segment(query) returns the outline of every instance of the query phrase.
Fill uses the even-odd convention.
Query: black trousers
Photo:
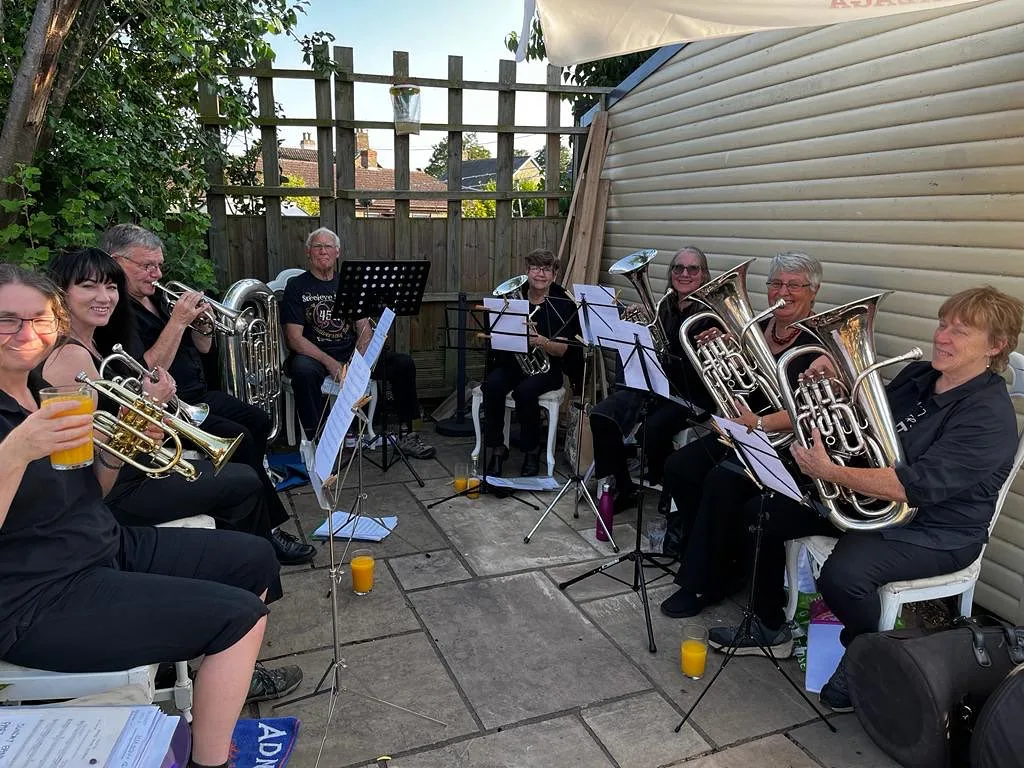
[[[373,378],[379,382],[386,378],[393,404],[394,412],[401,427],[411,431],[413,421],[419,416],[415,363],[410,355],[385,349],[373,371]],[[305,355],[293,354],[288,363],[299,421],[307,437],[314,436],[324,412],[326,398],[321,392],[321,386],[328,372],[325,366],[318,361]]]
[[[17,639],[3,659],[27,667],[63,672],[97,672],[122,670],[145,664],[181,661],[226,650],[248,633],[258,620],[269,612],[259,596],[278,576],[278,565],[272,546],[263,539],[237,532],[142,527],[122,529],[121,547],[116,564],[90,568],[46,588],[28,617],[17,625]]]
[[[538,399],[542,394],[559,389],[562,385],[561,368],[527,377],[513,360],[502,363],[491,369],[482,385],[483,403],[486,421],[485,430],[485,445],[489,448],[503,445],[503,433],[506,396],[511,392],[516,406],[516,413],[520,427],[520,448],[524,451],[534,451],[539,448],[541,433],[541,411]]]
[[[200,400],[210,405],[210,412],[200,429],[221,437],[233,437],[241,435],[243,439],[230,461],[249,466],[254,471],[262,486],[271,526],[276,527],[287,521],[289,517],[264,467],[264,458],[267,452],[271,425],[269,417],[261,408],[251,405],[220,391],[208,391]]]
[[[693,592],[725,597],[746,574],[746,566],[740,559],[746,552],[746,536],[744,506],[751,497],[759,495],[756,486],[735,467],[721,463],[729,454],[729,449],[717,440],[717,435],[708,435],[687,445],[669,457],[665,465],[666,485],[678,509],[670,521],[681,543],[680,564],[675,579],[676,584]]]
[[[647,395],[636,390],[619,389],[595,405],[590,414],[596,477],[613,475],[619,488],[630,485],[627,456],[623,440],[637,422]],[[692,414],[689,409],[664,399],[654,399],[650,404],[639,434],[645,456],[648,482],[662,483],[666,460],[673,450],[672,442],[675,435],[689,425]]]
[[[860,634],[877,631],[881,608],[877,589],[888,582],[930,577],[959,570],[973,561],[981,551],[982,542],[954,550],[936,550],[905,542],[885,539],[881,531],[861,532],[841,532],[815,511],[782,496],[764,497],[758,496],[748,501],[743,512],[752,527],[763,504],[765,519],[754,600],[755,613],[772,630],[784,623],[785,591],[783,581],[786,540],[813,535],[839,536],[839,541],[822,569],[818,587],[827,605],[844,625],[841,640],[846,646]],[[753,536],[748,536],[748,562],[753,563]]]
[[[210,461],[193,462],[201,476],[191,483],[175,473],[163,479],[149,478],[134,470],[122,469],[119,479],[104,500],[120,524],[127,526],[156,525],[185,517],[203,514],[215,518],[218,529],[239,531],[268,538],[272,527],[263,487],[253,470],[244,464],[229,463],[215,476]]]

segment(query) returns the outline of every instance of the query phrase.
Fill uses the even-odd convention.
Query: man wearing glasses
[[[668,354],[662,362],[674,394],[705,410],[713,409],[714,405],[701,378],[690,363],[679,341],[679,329],[683,321],[702,309],[688,296],[710,278],[706,255],[695,246],[684,246],[674,255],[669,268],[671,294],[661,302],[659,312],[661,324],[667,335]],[[639,492],[630,475],[624,439],[636,425],[647,395],[632,389],[619,389],[597,404],[591,412],[590,422],[593,439],[595,474],[598,478],[611,478],[616,513],[636,506]],[[653,486],[661,484],[665,461],[673,449],[673,436],[689,425],[694,415],[689,409],[667,400],[658,399],[650,404],[639,438],[643,440],[647,483]],[[658,506],[667,512],[668,496],[662,493],[664,502]]]
[[[199,333],[189,326],[206,311],[203,293],[187,292],[178,299],[170,311],[162,294],[158,294],[154,284],[161,277],[164,260],[163,243],[157,235],[137,225],[121,224],[106,230],[99,246],[114,258],[124,271],[129,295],[146,363],[150,367],[159,366],[169,371],[177,386],[176,394],[184,402],[192,404],[203,402],[210,406],[210,412],[202,426],[203,430],[222,437],[243,436],[242,441],[231,460],[253,467],[263,486],[273,528],[270,539],[281,565],[295,565],[310,562],[315,554],[315,548],[300,541],[291,534],[278,528],[289,516],[264,468],[271,426],[269,418],[264,410],[208,386],[204,358],[212,349],[213,337]]]
[[[372,336],[372,329],[368,319],[362,318],[351,324],[332,315],[338,286],[337,264],[340,253],[340,239],[331,229],[319,228],[306,238],[307,271],[289,280],[281,304],[281,317],[286,343],[292,354],[288,363],[300,424],[307,438],[314,439],[325,410],[325,398],[320,389],[326,376],[339,380],[343,366],[350,358],[354,349],[364,354]],[[399,449],[408,456],[421,459],[433,458],[437,449],[425,443],[412,426],[420,414],[416,386],[416,366],[411,356],[385,349],[373,376],[379,380],[385,369],[399,422]]]

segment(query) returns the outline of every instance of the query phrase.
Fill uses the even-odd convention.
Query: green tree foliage
[[[310,216],[320,216],[320,201],[318,197],[304,196],[288,196],[283,199],[294,203],[304,212]],[[282,186],[289,187],[305,187],[309,185],[301,178],[289,178],[283,182]]]
[[[559,190],[567,192],[568,196],[559,200],[559,215],[567,217],[571,194],[573,188],[571,175],[571,150],[564,144],[559,145]],[[542,177],[546,176],[546,147],[537,154],[536,160],[542,171]]]
[[[435,178],[440,179],[446,175],[448,170],[448,140],[445,138],[433,145],[430,161],[422,170]],[[463,133],[463,143],[462,160],[484,159],[492,157],[490,150],[478,142],[477,136],[474,132]]]
[[[494,218],[496,213],[496,200],[465,200],[462,205],[463,217],[468,218]],[[531,199],[515,198],[512,202],[513,218],[545,216],[544,199]],[[541,191],[543,187],[543,182],[528,179],[523,181],[513,180],[514,188],[521,191]],[[496,181],[490,180],[483,185],[482,191],[497,191]]]
[[[206,162],[214,156],[226,160],[225,137],[252,126],[254,104],[248,83],[225,76],[229,67],[253,67],[259,60],[274,58],[267,38],[292,32],[307,0],[58,0],[31,0],[3,4],[0,46],[0,102],[6,105],[0,148],[0,246],[3,260],[42,264],[54,249],[95,243],[102,230],[113,223],[134,221],[165,238],[169,268],[195,286],[210,287],[214,271],[205,255],[205,238],[209,223],[205,212]],[[203,131],[196,116],[199,77],[214,81],[224,133]],[[313,50],[331,37],[319,33],[302,40],[308,62],[314,58]]]
[[[579,86],[610,87],[617,86],[656,51],[652,50],[583,63],[566,68],[563,74],[564,82]],[[526,60],[545,60],[546,54],[543,33],[537,18],[533,20],[527,51]],[[571,103],[574,116],[578,118],[598,102],[598,97],[587,95],[566,95],[564,98]],[[519,34],[513,30],[505,37],[505,45],[513,54],[517,51],[519,43]]]

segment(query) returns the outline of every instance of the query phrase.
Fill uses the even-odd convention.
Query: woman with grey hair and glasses
[[[666,543],[680,555],[681,563],[674,581],[680,588],[661,604],[662,613],[674,618],[694,617],[705,607],[716,604],[740,587],[737,575],[747,573],[737,562],[742,553],[744,538],[740,513],[746,500],[757,493],[756,486],[733,468],[720,463],[728,456],[729,450],[713,433],[683,447],[666,460],[667,488],[678,510],[670,520]],[[817,338],[795,324],[811,315],[822,276],[822,264],[810,256],[797,252],[785,252],[774,256],[769,266],[766,286],[769,305],[784,301],[760,326],[770,351],[776,359],[789,348],[817,343]],[[775,431],[788,425],[788,414],[784,411],[759,415],[744,406],[735,420],[751,429]],[[794,387],[798,375],[814,361],[805,355],[789,372]]]

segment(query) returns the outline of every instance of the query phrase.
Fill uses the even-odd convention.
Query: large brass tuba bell
[[[655,302],[650,284],[648,273],[650,264],[657,255],[657,249],[643,249],[634,252],[616,261],[609,269],[609,274],[624,276],[638,292],[640,304],[627,306],[621,319],[647,326],[650,331],[655,352],[661,358],[668,350],[667,334],[661,323],[660,314],[661,303],[672,293],[671,287]]]
[[[798,324],[817,335],[822,343],[787,350],[778,360],[777,373],[785,406],[791,418],[797,439],[805,447],[810,446],[812,430],[818,428],[827,453],[836,463],[876,468],[893,467],[904,459],[878,369],[921,357],[922,349],[914,348],[901,356],[875,361],[873,328],[878,303],[892,292],[883,292],[806,318]],[[821,502],[828,508],[830,521],[841,529],[872,530],[909,523],[917,510],[909,504],[870,497],[831,483],[815,479],[814,483]],[[795,393],[789,388],[787,372],[792,360],[806,355],[827,355],[836,373],[835,377],[816,371],[801,374]]]
[[[755,413],[763,414],[782,410],[783,406],[776,377],[775,360],[757,323],[784,303],[782,299],[760,313],[753,313],[746,287],[746,272],[753,260],[748,260],[706,283],[687,296],[710,310],[694,314],[683,322],[679,330],[680,343],[694,367],[700,374],[723,416],[734,418],[740,414],[735,402],[740,401]],[[793,437],[788,431],[768,434],[771,444],[778,449],[792,442]],[[711,320],[713,327],[695,334],[695,325]]]

